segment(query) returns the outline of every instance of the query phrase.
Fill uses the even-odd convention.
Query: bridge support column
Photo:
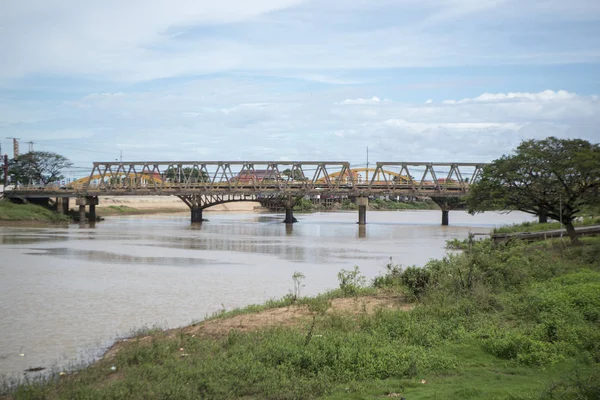
[[[449,226],[449,211],[455,209],[461,209],[465,207],[465,203],[463,198],[451,197],[432,197],[431,199],[439,206],[442,212],[442,217],[441,226]]]
[[[69,203],[70,199],[67,197],[63,197],[62,200],[62,213],[64,214],[68,214],[70,207],[69,208]]]
[[[84,223],[86,219],[85,210],[86,205],[90,206],[89,211],[90,211],[89,216],[90,221],[95,222],[96,218],[95,207],[98,203],[98,197],[92,196],[88,196],[86,197],[81,197],[77,198],[76,203],[79,207],[79,222]]]
[[[96,220],[96,208],[95,204],[90,204],[89,207],[89,212],[88,217],[90,222],[95,222]]]
[[[63,204],[64,198],[60,197],[56,197],[55,202],[56,208],[56,212],[60,214],[64,214],[64,208]]]
[[[194,207],[191,207],[191,222],[194,223],[202,223],[203,221],[202,211],[203,211],[201,207],[196,206],[192,206]]]
[[[446,210],[442,209],[442,226],[448,226],[449,224],[449,210]]]
[[[359,214],[358,219],[358,224],[361,225],[366,225],[366,214],[368,203],[368,198],[366,197],[360,197],[355,201],[357,201]]]
[[[80,204],[79,207],[79,222],[80,224],[85,222],[86,218],[85,208],[85,204]]]

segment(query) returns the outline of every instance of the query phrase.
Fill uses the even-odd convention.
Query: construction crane
[[[12,137],[7,137],[7,139],[12,139],[13,141],[13,158],[15,158],[16,159],[19,155],[19,142],[20,138]]]

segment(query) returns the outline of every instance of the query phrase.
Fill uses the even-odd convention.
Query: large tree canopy
[[[69,168],[73,165],[66,157],[52,152],[29,152],[9,161],[9,174],[15,182],[26,184],[48,184],[60,181],[65,177],[61,174],[62,170]]]
[[[562,221],[572,241],[577,241],[573,221],[584,206],[597,201],[600,188],[600,145],[577,139],[561,139],[550,137],[543,140],[530,140],[522,142],[512,155],[504,156],[484,168],[481,179],[471,186],[467,201],[470,212],[480,212],[493,209],[518,210],[540,216],[540,221],[548,217],[558,221]]]

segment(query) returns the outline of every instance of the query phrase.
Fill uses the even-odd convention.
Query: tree
[[[505,155],[484,167],[480,181],[471,185],[467,200],[470,213],[495,209],[518,210],[539,216],[540,221],[545,221],[548,217],[558,221],[562,221],[572,242],[576,244],[577,240],[573,222],[584,205],[597,202],[600,188],[600,145],[577,139],[561,139],[550,137],[543,140],[533,140],[523,141],[512,155]]]
[[[38,151],[34,152],[29,152],[9,161],[9,174],[13,179],[14,182],[25,184],[42,184],[44,185],[58,182],[65,177],[61,174],[62,170],[69,168],[73,165],[66,157],[52,152],[45,152]]]
[[[282,175],[292,179],[293,180],[300,181],[307,180],[307,179],[303,174],[303,172],[299,169],[294,169],[292,173],[292,170],[288,168],[281,172]]]
[[[177,168],[170,166],[167,170],[164,175],[165,179],[169,179],[170,181],[178,183],[187,182],[195,183],[202,182],[209,182],[209,177],[207,173],[197,168],[187,167],[181,168]]]

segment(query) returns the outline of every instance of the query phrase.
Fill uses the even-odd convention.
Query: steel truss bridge
[[[83,216],[86,205],[90,206],[90,214],[95,214],[95,206],[99,196],[178,196],[191,208],[193,222],[202,222],[202,210],[213,205],[236,201],[257,201],[264,204],[278,202],[286,208],[286,222],[293,222],[292,208],[295,201],[305,196],[318,197],[339,197],[356,198],[359,205],[359,222],[364,224],[368,198],[374,196],[392,196],[429,197],[440,204],[447,220],[448,199],[464,197],[468,193],[470,184],[479,180],[484,163],[398,162],[377,162],[374,168],[352,168],[349,162],[331,161],[170,161],[172,162],[94,162],[90,175],[66,186],[20,186],[4,193],[6,197],[25,199],[56,198],[68,205],[68,198],[76,198]]]

